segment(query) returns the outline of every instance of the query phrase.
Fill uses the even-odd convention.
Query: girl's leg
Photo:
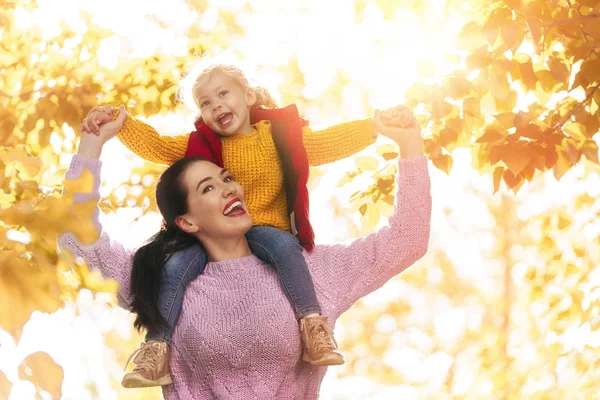
[[[157,332],[148,332],[146,336],[146,341],[151,340],[155,340],[164,341],[171,344],[172,333],[180,314],[184,296],[187,285],[203,271],[207,263],[207,257],[203,248],[198,245],[180,251],[172,255],[167,261],[161,277],[161,281],[158,304],[159,310],[164,319],[168,322],[169,326],[163,328]]]
[[[314,313],[321,314],[321,308],[315,294],[314,285],[299,243],[296,237],[289,233],[280,229],[268,226],[254,226],[246,235],[251,249],[255,255],[265,262],[274,266],[279,274],[284,289],[291,302],[298,319]]]
[[[135,388],[167,385],[172,383],[168,365],[170,354],[170,346],[173,328],[176,324],[182,308],[183,298],[187,285],[203,271],[207,262],[207,255],[201,246],[193,246],[173,254],[167,261],[161,276],[160,290],[158,304],[160,313],[169,324],[157,332],[147,332],[146,340],[132,356],[136,367],[133,371],[125,375],[122,381],[122,385],[127,388]]]
[[[312,279],[298,240],[288,232],[273,227],[259,226],[251,229],[246,235],[253,253],[264,261],[273,265],[279,274],[283,287],[293,306],[297,317],[300,321],[301,336],[303,347],[302,359],[316,366],[337,365],[345,363],[343,357],[339,352],[333,334],[328,324],[327,317],[321,316],[321,308],[318,303]]]

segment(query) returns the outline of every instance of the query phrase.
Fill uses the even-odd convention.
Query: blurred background
[[[152,124],[163,135],[191,132],[196,110],[176,100],[177,87],[187,68],[204,55],[224,53],[255,74],[256,81],[279,93],[283,104],[295,102],[314,128],[373,115],[373,111],[404,103],[414,109],[422,125],[432,178],[433,212],[430,252],[410,269],[355,305],[336,325],[336,336],[348,362],[328,371],[321,392],[321,399],[600,399],[600,179],[598,161],[600,85],[600,0],[539,0],[327,0],[174,0],[168,1],[0,0],[0,399],[161,399],[159,389],[125,390],[119,387],[126,359],[144,337],[132,329],[132,316],[114,305],[115,284],[56,249],[56,237],[69,226],[69,206],[60,202],[63,175],[78,144],[80,122],[94,105],[125,104],[131,114]],[[310,170],[311,218],[319,243],[343,241],[368,234],[383,224],[392,210],[395,146],[380,137],[375,145],[353,158]],[[159,229],[160,220],[155,211],[152,186],[163,167],[143,162],[115,139],[105,146],[101,208],[105,226],[114,239],[134,248]]]

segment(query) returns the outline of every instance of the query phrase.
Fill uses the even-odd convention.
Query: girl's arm
[[[174,136],[165,136],[161,135],[151,126],[128,115],[117,137],[130,150],[137,155],[146,160],[157,164],[170,165],[176,161],[185,157],[186,151],[188,146],[189,134]]]
[[[118,137],[123,144],[130,150],[137,155],[146,160],[157,164],[170,165],[179,159],[184,158],[188,144],[189,134],[174,136],[162,136],[151,126],[126,114],[126,119],[119,133]],[[117,118],[121,111],[111,106],[97,106],[92,109],[84,120],[81,126],[82,132],[92,133],[98,136],[100,126]]]
[[[426,253],[429,239],[431,207],[430,183],[426,156],[399,160],[397,184],[397,199],[394,213],[389,219],[389,225],[366,237],[356,240],[348,245],[319,245],[308,255],[316,291],[325,298],[320,301],[322,305],[332,316],[337,316],[347,310],[360,298],[376,290],[393,277],[412,265]]]
[[[376,133],[371,119],[363,119],[344,123],[332,126],[320,131],[313,131],[309,128],[303,128],[303,142],[307,152],[309,166],[317,166],[333,162],[350,156],[362,150],[376,141]]]
[[[98,217],[100,212],[97,207],[91,218],[101,236],[91,245],[83,245],[72,232],[67,232],[60,236],[58,240],[59,246],[72,252],[74,256],[84,257],[90,267],[100,270],[105,277],[114,279],[119,283],[118,298],[120,305],[128,308],[130,291],[130,281],[132,268],[133,252],[125,249],[123,245],[111,241],[107,234],[103,232]],[[64,185],[70,187],[70,191],[65,191],[63,197],[71,197],[74,203],[80,203],[92,200],[97,202],[100,198],[99,188],[101,179],[100,175],[102,163],[98,159],[106,136],[102,137],[102,131],[101,136],[89,135],[82,135],[78,154],[74,155],[66,175],[66,180],[75,181],[85,173],[90,173],[93,178],[92,190],[87,191],[82,187],[77,187],[73,185]],[[123,120],[118,120],[105,125],[114,127],[114,135],[118,130],[118,124],[122,124]]]

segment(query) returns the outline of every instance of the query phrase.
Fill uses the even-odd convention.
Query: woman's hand
[[[81,133],[92,133],[98,136],[100,125],[104,124],[113,120],[115,107],[108,105],[103,106],[97,106],[93,108],[87,115],[82,122],[80,129]]]
[[[124,108],[121,104],[119,108],[119,116],[113,121],[108,122],[100,126],[98,134],[94,135],[88,134],[82,134],[79,145],[78,154],[86,158],[93,159],[99,159],[103,146],[107,141],[116,136],[123,125],[127,116]]]
[[[409,158],[423,155],[423,142],[421,136],[421,128],[413,113],[405,106],[397,106],[382,112],[376,110],[373,122],[376,130],[385,136],[395,141],[400,147],[400,154],[401,158]]]

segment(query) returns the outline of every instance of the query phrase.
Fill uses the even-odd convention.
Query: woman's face
[[[241,237],[252,227],[252,220],[247,210],[243,190],[233,177],[229,171],[207,161],[200,161],[192,163],[183,174],[182,183],[188,190],[188,212],[184,215],[177,218],[177,222],[181,229],[195,235],[201,240],[205,239],[220,240]]]

